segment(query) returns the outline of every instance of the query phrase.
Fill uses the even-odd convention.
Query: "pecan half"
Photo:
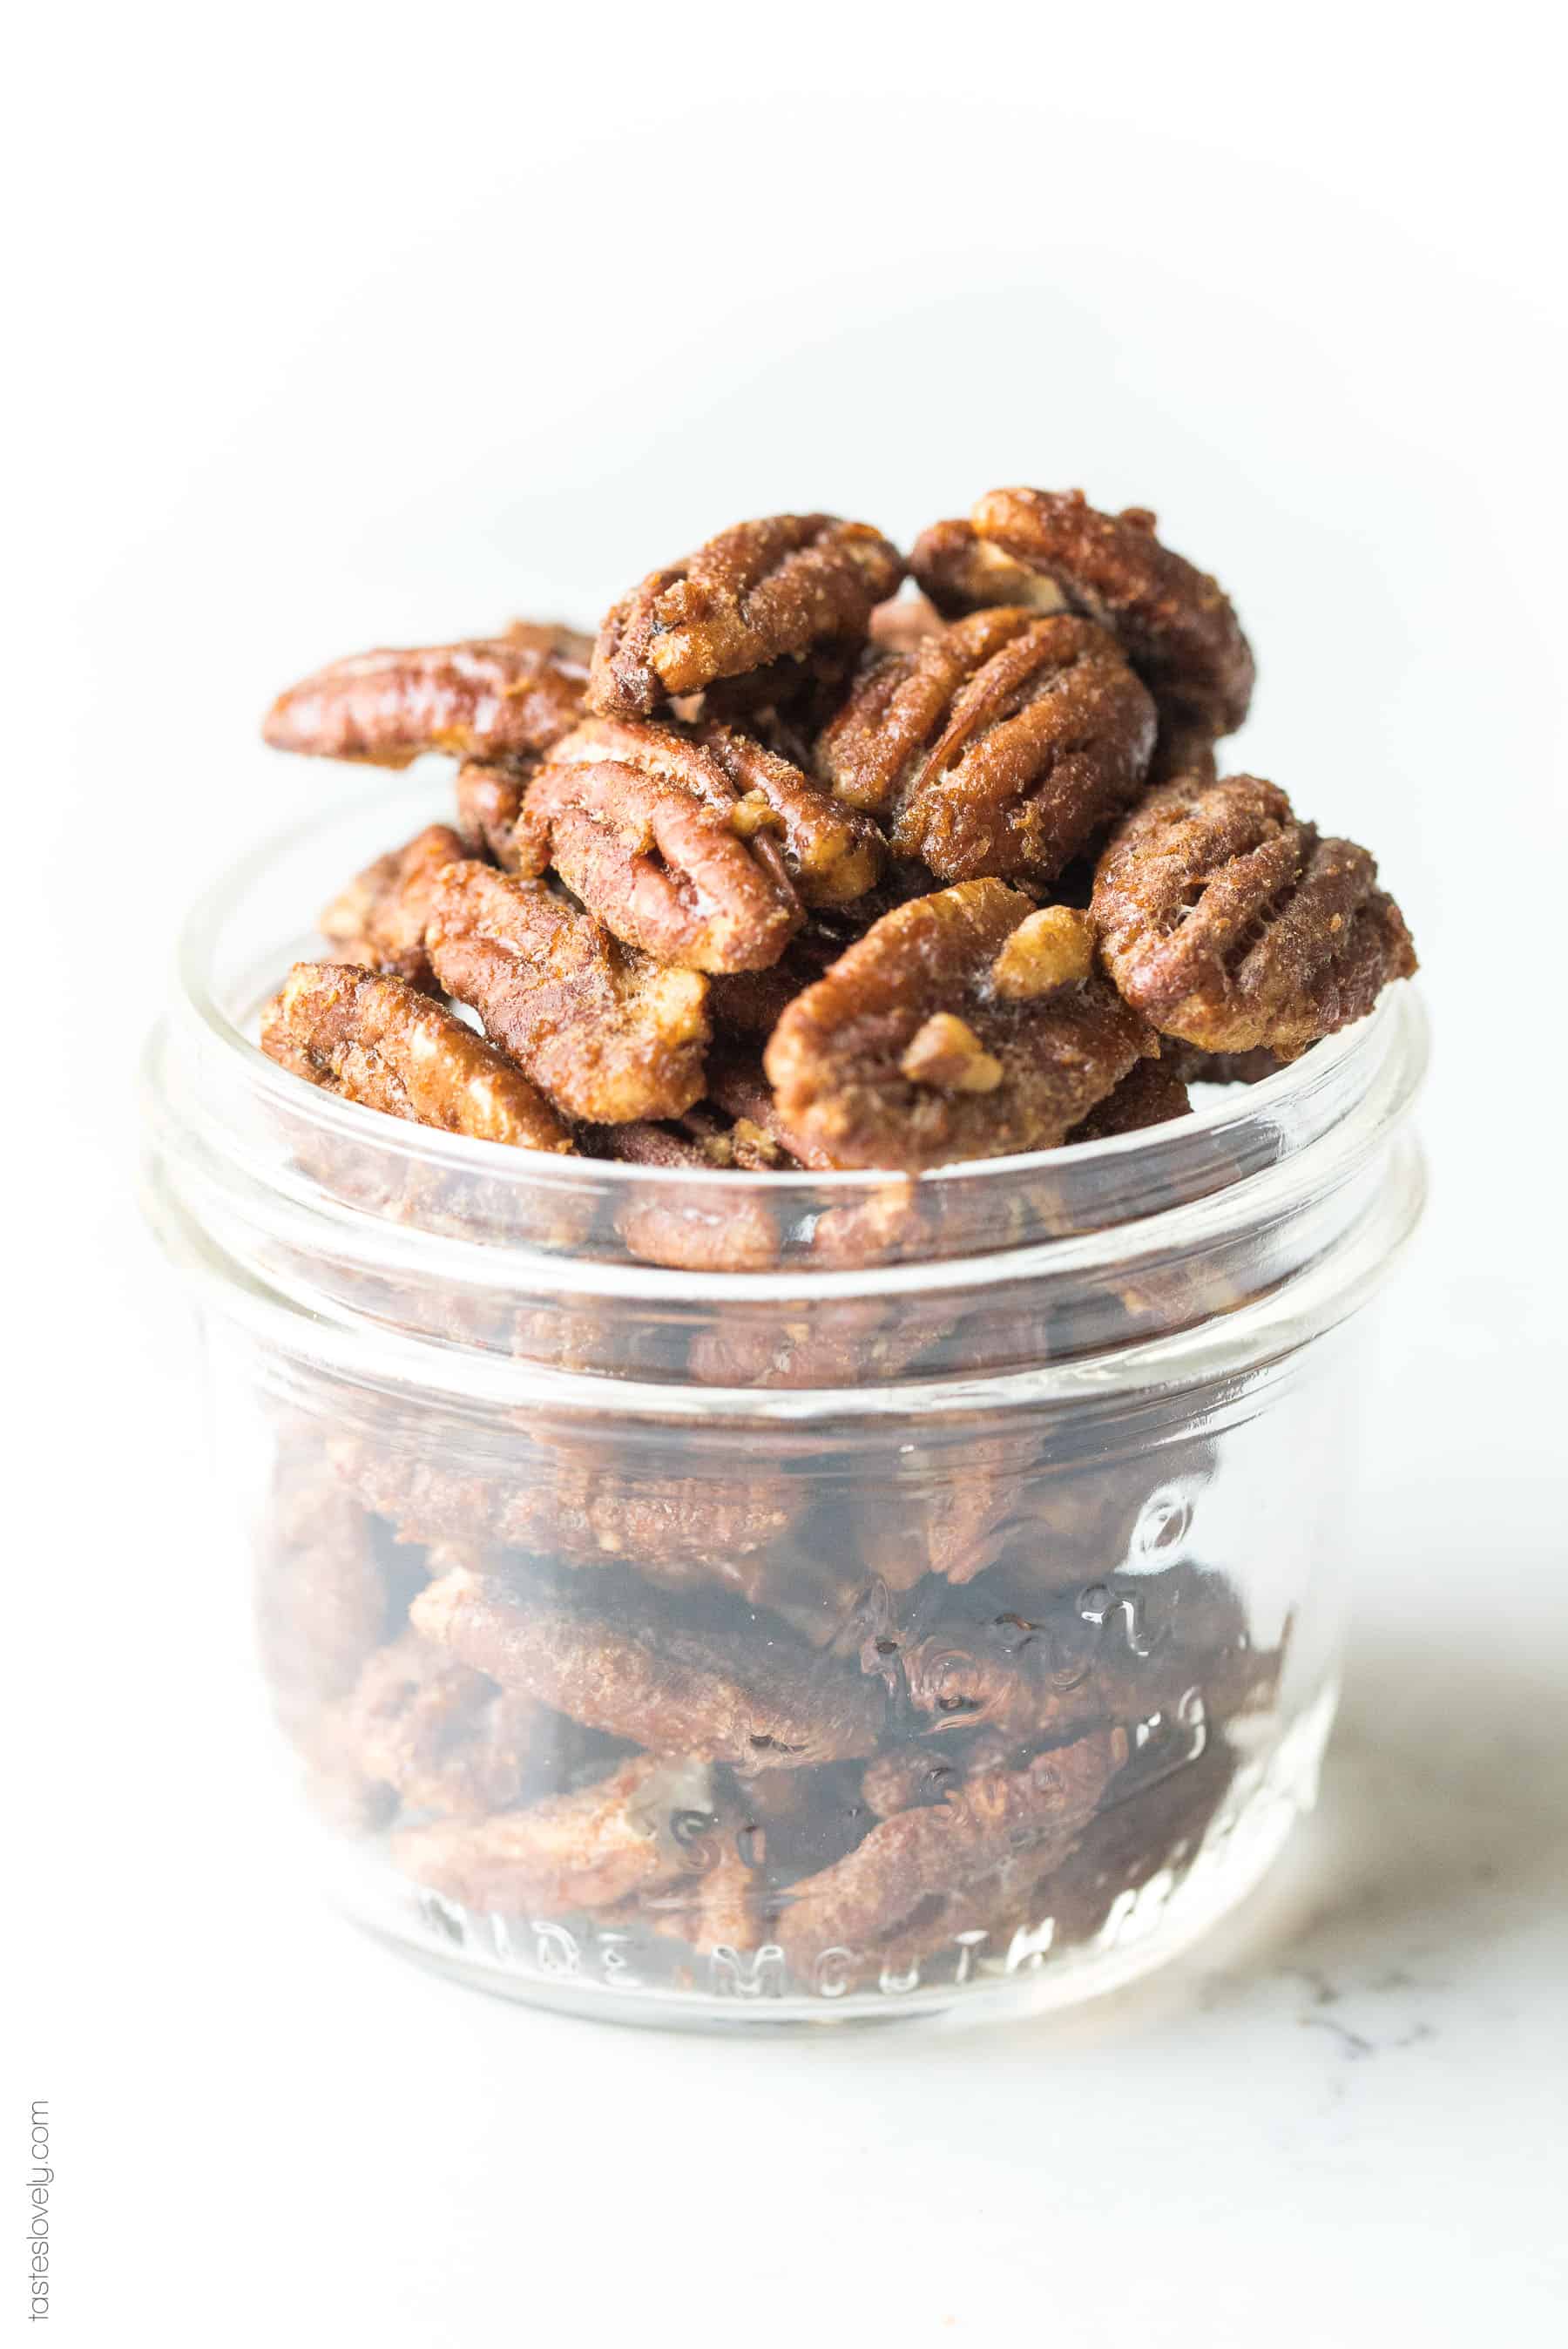
[[[673,1124],[638,1123],[589,1130],[578,1138],[587,1154],[679,1172],[687,1170],[698,1178],[690,1186],[632,1202],[617,1213],[616,1228],[631,1253],[645,1261],[678,1269],[721,1272],[767,1268],[778,1260],[779,1229],[764,1203],[748,1195],[716,1194],[699,1178],[714,1168],[752,1173],[772,1171],[794,1163],[760,1125],[745,1117],[728,1122],[704,1103]]]
[[[993,491],[976,502],[968,522],[943,522],[922,534],[910,559],[913,576],[940,610],[954,614],[1006,602],[1077,612],[1099,622],[1116,636],[1161,708],[1220,736],[1234,730],[1246,716],[1254,676],[1253,657],[1233,608],[1215,581],[1160,543],[1153,513],[1136,507],[1110,516],[1089,507],[1080,491],[1058,492],[1025,488]]]
[[[426,936],[433,969],[450,995],[477,1009],[488,1030],[566,1115],[594,1123],[677,1116],[701,1097],[707,1029],[705,978],[692,971],[663,968],[624,947],[594,919],[536,882],[506,876],[475,861],[448,868]]]
[[[399,979],[348,966],[298,963],[263,1016],[260,1041],[268,1055],[327,1092],[397,1117],[453,1133],[532,1149],[565,1154],[573,1147],[564,1128],[520,1067],[452,1014]]]
[[[751,823],[725,764],[714,750],[665,726],[595,718],[566,736],[528,786],[508,863],[534,876],[552,864],[614,935],[664,961],[692,968],[724,971],[762,968],[776,961],[801,919],[800,906],[771,832],[772,812],[761,802],[762,827]]]
[[[878,882],[887,857],[887,844],[877,824],[864,812],[839,804],[794,763],[748,735],[723,725],[709,724],[699,738],[722,766],[737,794],[736,826],[772,836],[800,903],[810,909],[839,907],[862,900]]]
[[[779,1929],[780,1940],[798,1963],[830,1947],[856,1954],[877,1951],[932,1902],[940,1902],[1009,1864],[1037,1869],[1055,1857],[1064,1857],[1092,1817],[1106,1786],[1126,1759],[1128,1739],[1120,1730],[1101,1731],[1035,1757],[1020,1769],[986,1769],[961,1781],[938,1803],[913,1808],[878,1824],[844,1859],[795,1885]]]
[[[784,657],[803,655],[823,642],[862,639],[872,608],[893,593],[904,574],[901,556],[870,526],[820,514],[778,516],[738,524],[716,536],[680,564],[654,572],[608,614],[599,634],[591,671],[590,699],[593,708],[619,716],[648,716],[669,699],[763,667]]]
[[[782,1131],[807,1164],[914,1170],[952,1161],[1055,1146],[1154,1044],[1149,1029],[1098,977],[1019,999],[999,991],[995,968],[1012,934],[1037,913],[1031,900],[995,879],[965,883],[897,908],[884,916],[782,1013],[764,1055]]]
[[[692,1826],[711,1829],[717,1814],[710,1772],[696,1764],[634,1756],[597,1784],[475,1821],[447,1822],[407,1830],[394,1837],[393,1860],[409,1878],[475,1909],[510,1914],[601,1909],[678,1878],[690,1869]]]
[[[531,1698],[509,1692],[408,1630],[369,1658],[345,1707],[345,1729],[350,1749],[367,1780],[394,1788],[407,1808],[454,1816],[495,1811],[521,1799],[531,1766],[548,1744],[552,1716]]]
[[[375,860],[327,905],[319,917],[320,931],[346,962],[398,978],[426,992],[434,985],[423,939],[438,877],[446,865],[466,854],[463,840],[451,827],[438,823],[428,826],[403,846]]]
[[[988,875],[1052,878],[1138,795],[1157,731],[1155,708],[1111,636],[1091,622],[1066,615],[1042,618],[1016,607],[981,611],[869,666],[817,745],[817,772],[846,803],[889,817],[894,850],[923,860],[940,878],[955,881]]]
[[[511,635],[429,647],[376,650],[336,662],[283,692],[263,720],[263,738],[273,749],[400,768],[429,750],[494,761],[542,753],[574,725],[581,714],[586,676],[580,663],[551,646]]]
[[[687,1620],[673,1604],[620,1591],[613,1609],[521,1593],[496,1578],[459,1569],[430,1584],[409,1610],[416,1628],[471,1665],[593,1727],[626,1738],[654,1752],[725,1761],[741,1772],[854,1758],[873,1751],[883,1713],[882,1691],[847,1665],[792,1640],[781,1625],[733,1627],[703,1619]]]
[[[1103,960],[1119,991],[1162,1031],[1212,1052],[1232,1054],[1265,1047],[1284,1060],[1369,1011],[1386,983],[1412,974],[1418,965],[1408,930],[1394,900],[1376,887],[1377,865],[1368,852],[1347,841],[1320,838],[1315,826],[1296,820],[1286,794],[1267,781],[1243,774],[1210,785],[1182,780],[1154,793],[1120,826],[1099,861],[1091,907]]]

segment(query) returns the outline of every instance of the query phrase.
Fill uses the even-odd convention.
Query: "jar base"
[[[789,1989],[781,1951],[719,1951],[687,1962],[707,1973],[707,1985],[651,1983],[636,1974],[641,1950],[629,1931],[476,1915],[359,1860],[347,1885],[339,1871],[336,1891],[352,1922],[425,1968],[479,1990],[558,2013],[621,2024],[718,2033],[918,2023],[944,2030],[1055,2012],[1109,1993],[1150,1974],[1191,1948],[1254,1891],[1315,1799],[1319,1769],[1338,1693],[1329,1685],[1274,1748],[1266,1763],[1244,1767],[1199,1847],[1180,1863],[1114,1895],[1101,1923],[1083,1939],[1058,1946],[1054,1919],[1016,1932],[1006,1951],[967,1945],[985,1938],[965,1936],[916,1968],[885,1970],[863,1982],[829,1971],[811,1992]]]

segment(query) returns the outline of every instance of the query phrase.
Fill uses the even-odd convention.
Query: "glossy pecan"
[[[521,1067],[452,1014],[399,979],[346,965],[298,963],[263,1018],[260,1043],[271,1057],[329,1092],[403,1119],[457,1133],[536,1150],[570,1153],[571,1137]]]
[[[622,1589],[613,1609],[525,1593],[497,1578],[459,1569],[429,1585],[410,1609],[415,1627],[472,1666],[585,1723],[656,1752],[724,1761],[743,1773],[770,1767],[796,1767],[864,1755],[874,1748],[883,1713],[883,1692],[851,1667],[793,1640],[781,1624],[725,1623],[707,1614],[688,1619],[672,1601]]]
[[[783,825],[760,796],[744,804],[725,763],[712,749],[667,726],[600,719],[590,719],[564,739],[529,783],[508,862],[525,874],[541,875],[552,864],[593,914],[624,942],[679,967],[715,971],[758,969],[776,962],[802,916],[774,829]]]
[[[941,1905],[1008,1865],[1037,1868],[1066,1854],[1092,1816],[1107,1785],[1127,1758],[1127,1735],[1119,1729],[1097,1732],[1033,1758],[1022,1767],[984,1770],[962,1780],[938,1804],[919,1806],[877,1824],[851,1853],[829,1868],[793,1885],[779,1936],[799,1967],[828,1949],[856,1955],[878,1953],[933,1904]]]
[[[795,764],[747,734],[725,725],[709,724],[699,739],[725,770],[737,795],[736,827],[774,840],[801,905],[814,910],[848,906],[864,899],[882,877],[888,846],[876,823],[861,811],[840,804]]]
[[[435,984],[423,941],[438,877],[447,864],[466,855],[464,841],[449,825],[429,824],[402,847],[376,859],[325,907],[319,917],[320,931],[346,962],[398,978],[426,992]]]
[[[964,884],[894,909],[784,1011],[764,1054],[782,1130],[806,1164],[918,1169],[947,1162],[1055,1146],[1154,1044],[1146,1024],[1094,976],[1035,995],[1008,996],[997,987],[997,965],[1014,934],[1039,910],[1023,895],[988,878]]]
[[[691,1870],[693,1835],[712,1831],[717,1816],[711,1772],[698,1764],[639,1755],[627,1760],[607,1777],[577,1791],[554,1794],[523,1808],[505,1810],[482,1819],[446,1822],[405,1830],[393,1838],[393,1860],[407,1876],[472,1909],[506,1914],[596,1910],[677,1879]]]
[[[575,724],[581,714],[586,678],[581,662],[527,636],[510,635],[429,647],[375,650],[335,663],[283,692],[263,723],[263,738],[274,749],[399,768],[429,750],[494,761],[541,754]]]
[[[1016,606],[982,611],[870,664],[816,748],[817,771],[841,800],[888,819],[892,845],[901,854],[920,859],[940,878],[956,881],[989,875],[1052,878],[1130,803],[1141,787],[1156,733],[1155,708],[1111,636],[1092,623],[1066,614],[1044,619]]]
[[[967,522],[942,522],[921,535],[910,565],[923,590],[942,611],[954,614],[1010,602],[1047,610],[1068,609],[1099,622],[1117,636],[1162,709],[1218,737],[1236,730],[1247,713],[1254,675],[1254,660],[1233,609],[1214,580],[1161,544],[1153,513],[1135,507],[1112,516],[1090,508],[1080,491],[1059,492],[1024,488],[992,491],[976,502]]]
[[[624,946],[590,916],[555,895],[542,882],[516,879],[472,860],[447,869],[426,936],[432,966],[446,990],[478,1011],[487,1030],[566,1115],[594,1123],[678,1116],[702,1096],[704,1054],[708,1040],[706,979],[693,971],[662,968]]]
[[[1103,961],[1123,996],[1163,1032],[1209,1051],[1230,1054],[1266,1048],[1284,1060],[1369,1011],[1387,983],[1415,972],[1416,956],[1399,908],[1376,885],[1377,865],[1368,852],[1348,841],[1320,838],[1315,827],[1296,820],[1286,794],[1269,782],[1243,774],[1210,785],[1180,781],[1151,795],[1118,830],[1099,864],[1091,910]]]
[[[608,614],[600,632],[591,670],[590,700],[595,709],[619,716],[649,716],[667,701],[829,643],[863,639],[871,611],[898,587],[904,569],[897,551],[872,528],[821,514],[776,516],[736,525],[707,542],[682,563],[655,571]]]

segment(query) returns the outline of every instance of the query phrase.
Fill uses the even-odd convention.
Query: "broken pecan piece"
[[[931,1903],[942,1901],[1010,1863],[1037,1871],[1054,1857],[1065,1857],[1093,1816],[1104,1789],[1126,1758],[1127,1737],[1120,1729],[1098,1732],[1037,1756],[1023,1767],[984,1770],[961,1781],[939,1802],[910,1809],[878,1824],[845,1858],[795,1885],[779,1934],[797,1965],[827,1949],[874,1953]]]
[[[466,855],[464,842],[451,827],[438,823],[424,829],[402,847],[374,860],[319,916],[320,931],[346,962],[403,979],[426,992],[434,982],[423,938],[438,875],[447,864]]]
[[[1399,908],[1376,885],[1377,864],[1366,850],[1346,840],[1321,839],[1315,826],[1296,820],[1286,794],[1269,782],[1241,774],[1212,784],[1181,780],[1152,794],[1120,826],[1099,861],[1090,908],[1103,960],[1122,995],[1163,1032],[1215,1053],[1242,1053],[1264,1046],[1285,1061],[1370,1010],[1386,983],[1413,974],[1417,958]]]
[[[531,1149],[569,1154],[573,1144],[562,1123],[520,1067],[452,1014],[399,979],[346,965],[298,963],[263,1016],[260,1040],[264,1052],[324,1090],[399,1118],[453,1133]]]
[[[534,877],[553,864],[574,892],[616,936],[664,961],[700,970],[748,970],[776,962],[802,914],[771,826],[778,820],[762,802],[763,826],[749,822],[726,763],[713,750],[666,726],[595,718],[566,736],[529,784],[507,863]]]
[[[739,523],[716,536],[680,564],[654,572],[607,615],[594,648],[589,695],[592,707],[615,716],[648,716],[667,701],[835,640],[861,640],[872,608],[894,592],[904,573],[898,552],[872,528],[820,514],[778,516]]]
[[[518,634],[430,647],[374,650],[331,665],[284,691],[274,702],[263,723],[263,738],[273,749],[400,768],[430,750],[494,761],[542,753],[574,725],[581,714],[586,674],[576,659]]]
[[[955,881],[988,875],[1052,878],[1130,803],[1141,786],[1156,737],[1155,708],[1111,636],[1089,621],[1066,615],[1042,618],[1022,608],[985,609],[869,666],[817,745],[816,770],[847,804],[889,817],[894,850],[923,860],[939,878]]]
[[[1110,516],[1089,507],[1080,491],[1057,492],[1024,488],[993,491],[976,502],[968,522],[943,522],[921,535],[910,565],[926,595],[944,612],[960,613],[1005,603],[1080,613],[1115,635],[1164,712],[1220,736],[1235,730],[1247,713],[1254,675],[1253,657],[1233,608],[1215,581],[1161,544],[1153,513],[1136,507]]]
[[[628,1738],[653,1752],[725,1761],[742,1773],[774,1766],[802,1766],[868,1754],[875,1746],[884,1708],[882,1691],[849,1666],[794,1640],[781,1624],[734,1626],[686,1619],[676,1605],[620,1591],[613,1609],[520,1592],[498,1578],[460,1570],[444,1576],[419,1595],[409,1612],[415,1627],[470,1665],[593,1728]]]
[[[992,1156],[1055,1146],[1154,1044],[1145,1022],[1096,977],[1022,998],[1000,992],[995,968],[1009,940],[1037,911],[1030,899],[993,878],[968,882],[893,909],[785,1009],[764,1054],[782,1132],[807,1164],[916,1170],[957,1159]]]
[[[701,742],[718,761],[737,792],[736,828],[773,834],[786,870],[802,905],[812,909],[843,906],[862,899],[881,878],[888,849],[878,825],[861,811],[839,804],[793,762],[734,728],[710,723],[702,732]]]
[[[697,1764],[635,1755],[602,1781],[575,1792],[552,1795],[525,1808],[503,1811],[478,1820],[446,1822],[406,1830],[393,1839],[394,1862],[409,1877],[473,1909],[508,1914],[597,1909],[678,1878],[691,1868],[691,1826],[712,1829],[716,1814],[711,1773]]]
[[[708,1040],[706,979],[693,971],[660,968],[623,945],[596,921],[537,881],[517,880],[471,860],[447,869],[426,936],[432,966],[448,992],[478,1011],[488,1030],[566,1115],[594,1123],[678,1116],[702,1096],[704,1052]]]

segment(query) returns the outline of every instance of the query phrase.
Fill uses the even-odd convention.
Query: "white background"
[[[1562,347],[1558,81],[1532,8],[359,8],[279,0],[263,11],[162,5],[34,12],[9,75],[11,611],[9,1102],[13,1640],[21,1688],[12,1947],[28,1961],[8,2175],[21,2212],[23,2095],[54,2100],[58,2334],[83,2344],[582,2341],[1227,2343],[1544,2341],[1561,2322],[1564,2015],[1563,1339]],[[551,595],[588,617],[633,576],[737,516],[799,505],[865,515],[898,537],[1013,480],[1158,506],[1169,538],[1231,586],[1262,656],[1257,710],[1237,753],[1326,823],[1370,841],[1416,927],[1439,1046],[1425,1116],[1435,1184],[1426,1235],[1383,1319],[1349,1698],[1319,1820],[1253,1910],[1170,1977],[1064,2023],[934,2043],[884,2036],[787,2048],[656,2040],[515,2013],[405,1971],[303,1899],[247,1774],[247,1686],[234,1564],[207,1537],[200,1376],[187,1320],[137,1224],[133,1070],[185,902],[220,862],[336,785],[255,747],[255,716],[282,681],[357,644],[480,630]],[[21,2259],[0,2264],[5,2321],[21,2321]]]

